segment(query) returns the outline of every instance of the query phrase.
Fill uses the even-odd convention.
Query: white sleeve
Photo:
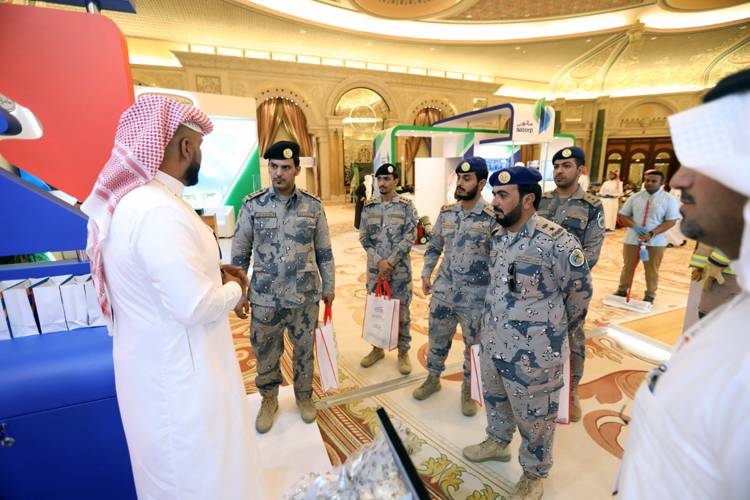
[[[731,381],[725,387],[721,388],[722,396],[715,408],[712,421],[705,423],[712,437],[711,441],[712,453],[717,459],[717,465],[725,488],[721,497],[728,499],[735,499],[746,498],[750,489],[750,452],[750,426],[746,423],[750,413],[750,384],[748,378],[750,370],[746,367],[732,377]]]
[[[200,239],[191,222],[179,207],[162,206],[150,210],[135,232],[132,242],[133,249],[149,277],[151,285],[155,287],[160,295],[162,304],[171,315],[180,323],[187,326],[209,323],[226,317],[230,309],[236,305],[242,294],[240,286],[233,282],[222,285],[215,285],[216,280],[206,273],[202,264],[205,257],[201,250]],[[215,272],[220,273],[218,262]]]

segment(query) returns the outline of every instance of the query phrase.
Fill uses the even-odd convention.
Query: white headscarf
[[[682,164],[695,170],[734,191],[750,197],[750,138],[748,132],[750,128],[750,91],[739,94],[732,94],[668,117],[676,155]],[[743,214],[745,223],[739,259],[731,264],[744,291],[750,292],[750,200],[744,207]]]

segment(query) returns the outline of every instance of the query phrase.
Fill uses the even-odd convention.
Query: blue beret
[[[282,160],[295,158],[299,158],[300,147],[297,143],[290,141],[279,141],[270,146],[265,152],[263,156],[264,159],[275,160]]]
[[[498,186],[515,184],[516,185],[529,185],[538,184],[542,179],[541,173],[536,169],[524,167],[511,167],[511,168],[495,171],[489,178],[489,184],[493,187]]]
[[[391,163],[384,163],[377,169],[375,173],[375,177],[382,176],[391,175],[399,179],[399,171],[398,166]]]
[[[473,172],[478,173],[487,173],[488,169],[486,163],[484,159],[480,157],[470,157],[459,163],[456,167],[455,171],[457,174],[461,174]]]
[[[556,152],[552,159],[553,163],[558,160],[562,160],[574,158],[580,159],[581,163],[585,164],[585,155],[584,151],[580,148],[573,146],[571,147],[564,148]]]

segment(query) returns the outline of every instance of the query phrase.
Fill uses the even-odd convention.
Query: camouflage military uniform
[[[245,198],[240,214],[232,246],[232,262],[247,271],[254,250],[253,270],[248,298],[252,305],[251,342],[257,361],[257,373],[256,384],[261,394],[275,395],[282,380],[279,361],[283,351],[283,332],[286,327],[294,348],[294,389],[298,400],[311,397],[313,368],[313,330],[317,323],[319,302],[323,296],[334,292],[334,264],[327,222],[322,205],[316,197],[298,189],[287,199],[279,196],[271,187],[257,192]]]
[[[556,190],[544,194],[537,212],[539,216],[543,217],[562,226],[577,239],[581,245],[588,264],[591,269],[596,265],[600,254],[605,232],[604,216],[603,207],[600,200],[594,196],[586,193],[580,188],[567,199],[561,199]],[[585,321],[585,316],[577,329],[569,331],[569,338],[571,354],[571,365],[572,383],[573,389],[577,387],[583,375],[585,358],[585,334],[583,328]]]
[[[443,206],[437,219],[424,258],[423,278],[430,278],[440,256],[444,249],[445,254],[434,283],[430,305],[429,328],[429,349],[426,368],[437,377],[443,372],[457,324],[460,324],[464,340],[464,358],[463,375],[464,385],[468,387],[470,372],[469,354],[471,345],[477,343],[485,295],[489,280],[488,265],[492,230],[496,227],[494,212],[481,197],[470,211],[465,211],[460,203]]]
[[[367,287],[369,291],[374,291],[379,275],[378,262],[383,259],[387,259],[394,269],[388,278],[393,298],[400,300],[400,318],[398,348],[402,352],[408,351],[410,344],[410,313],[409,308],[412,296],[412,274],[409,253],[416,238],[417,217],[415,208],[409,200],[396,195],[391,200],[386,202],[381,199],[368,201],[363,208],[359,239],[367,254]]]
[[[540,217],[532,216],[518,234],[511,235],[501,227],[495,232],[491,254],[490,284],[487,290],[481,334],[481,368],[489,435],[503,446],[509,444],[517,425],[522,437],[519,459],[526,475],[533,478],[546,477],[552,463],[552,448],[564,359],[568,353],[568,330],[577,327],[585,315],[591,296],[590,272],[578,241],[559,226]]]

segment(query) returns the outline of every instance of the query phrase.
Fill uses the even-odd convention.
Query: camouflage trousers
[[[298,400],[310,398],[312,394],[312,382],[314,366],[314,355],[313,351],[314,337],[313,332],[318,320],[319,302],[296,308],[282,308],[270,307],[253,304],[250,331],[250,338],[257,367],[256,385],[261,395],[277,395],[279,386],[283,382],[280,367],[280,359],[284,350],[284,331],[286,328],[288,337],[293,346],[294,386],[295,395]]]
[[[445,361],[449,353],[456,330],[456,326],[460,323],[464,342],[463,384],[468,389],[470,380],[470,346],[477,343],[483,312],[482,307],[468,308],[450,305],[433,297],[430,302],[429,321],[429,347],[427,359],[427,369],[432,375],[439,376],[445,370]]]
[[[568,337],[569,341],[570,352],[571,382],[571,389],[575,390],[579,384],[584,372],[585,354],[586,345],[585,347],[586,338],[583,327],[585,320],[585,316],[581,322],[581,326],[574,331],[569,331]]]
[[[543,384],[532,386],[526,386],[502,375],[502,370],[509,364],[494,359],[483,350],[480,358],[484,400],[488,425],[486,434],[502,445],[510,443],[517,427],[522,439],[519,451],[519,462],[525,474],[532,478],[543,478],[547,476],[552,465],[552,451],[560,391],[556,384]]]

